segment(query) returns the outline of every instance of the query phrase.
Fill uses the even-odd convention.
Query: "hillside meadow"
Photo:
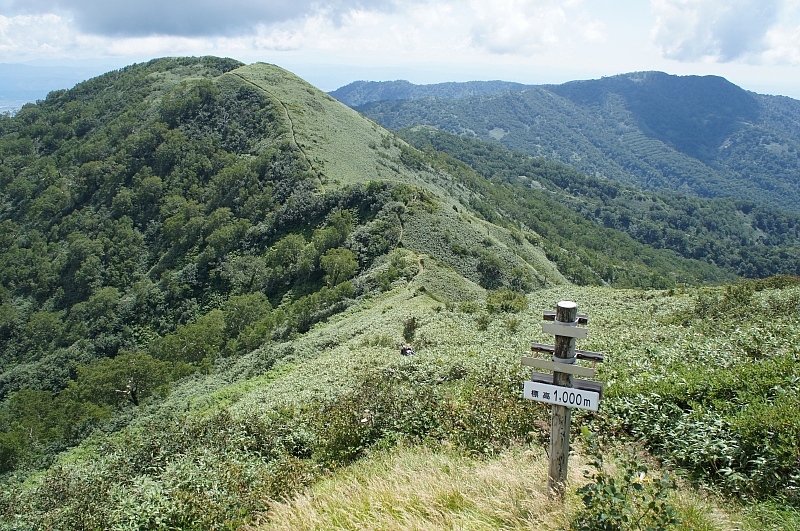
[[[135,421],[115,434],[98,434],[61,457],[45,472],[6,478],[1,507],[5,528],[222,529],[250,523],[265,528],[351,529],[566,528],[584,510],[576,489],[589,481],[581,472],[591,472],[579,426],[601,438],[607,471],[623,485],[625,467],[635,460],[647,462],[654,478],[669,470],[678,477],[678,489],[669,489],[667,500],[686,529],[765,529],[792,529],[797,527],[798,439],[797,397],[800,293],[797,278],[781,278],[722,288],[652,291],[564,286],[532,292],[523,305],[487,308],[485,294],[473,289],[476,298],[454,303],[446,297],[457,277],[431,259],[410,257],[426,265],[410,282],[401,281],[383,296],[369,298],[291,342],[269,344],[245,356],[219,363],[213,374],[179,382],[166,400],[146,405]],[[590,317],[590,336],[578,347],[607,353],[598,376],[607,386],[599,414],[576,412],[573,418],[575,450],[568,500],[563,509],[547,501],[543,488],[548,407],[520,398],[525,373],[518,361],[532,342],[548,342],[540,329],[541,313],[563,299],[575,300]],[[414,356],[399,356],[398,345],[407,341],[417,349]]]

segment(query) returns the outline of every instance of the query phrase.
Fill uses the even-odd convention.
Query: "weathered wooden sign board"
[[[597,412],[601,400],[603,387],[601,382],[581,379],[575,377],[593,378],[596,373],[594,367],[586,367],[574,364],[578,359],[591,361],[595,364],[604,360],[601,353],[575,350],[575,340],[588,338],[588,329],[582,325],[588,325],[588,316],[577,313],[577,304],[571,301],[562,301],[557,304],[557,311],[545,311],[543,317],[542,332],[555,335],[554,346],[532,343],[532,351],[553,353],[551,360],[534,357],[522,357],[521,364],[532,368],[553,372],[549,374],[533,370],[529,381],[524,382],[523,396],[527,399],[552,404],[550,451],[548,487],[555,496],[563,498],[565,487],[569,450],[569,435],[572,407]]]
[[[532,381],[526,381],[524,384],[524,397],[532,400],[569,407],[597,411],[599,406],[600,394],[596,392],[578,389],[569,388]]]

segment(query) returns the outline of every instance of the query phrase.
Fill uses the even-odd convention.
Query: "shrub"
[[[469,300],[461,302],[458,306],[458,310],[464,313],[470,314],[475,313],[480,310],[480,305],[475,301]]]
[[[667,497],[670,491],[676,488],[674,480],[667,474],[660,477],[652,477],[646,466],[634,457],[629,458],[625,463],[621,477],[615,477],[605,469],[602,452],[596,441],[589,439],[589,455],[593,458],[590,465],[594,470],[584,472],[586,478],[592,481],[577,491],[581,495],[584,507],[571,524],[570,529],[574,531],[632,531],[637,530],[664,531],[680,524],[674,508],[669,504]]]
[[[486,306],[488,312],[493,313],[505,312],[514,313],[521,312],[527,308],[527,300],[524,294],[507,289],[501,289],[487,293]]]
[[[800,476],[797,471],[800,460],[800,410],[797,406],[800,397],[797,390],[796,358],[791,352],[756,360],[738,361],[724,368],[714,366],[703,369],[693,366],[676,372],[672,379],[656,383],[645,382],[635,389],[629,389],[625,396],[609,396],[604,407],[609,421],[617,423],[638,440],[646,441],[652,449],[665,457],[667,463],[684,469],[691,479],[706,485],[723,486],[726,491],[744,496],[783,498],[796,505]]]
[[[534,283],[533,275],[527,269],[520,267],[514,267],[510,273],[510,287],[516,291],[523,292],[529,292],[533,289]]]
[[[419,322],[417,321],[416,317],[411,317],[405,320],[403,328],[403,336],[406,342],[410,342],[413,341],[416,331],[419,326]]]
[[[506,267],[505,263],[494,253],[487,251],[481,251],[478,260],[477,269],[480,275],[480,284],[485,288],[489,289],[498,287],[502,281],[502,274]]]
[[[512,333],[516,333],[519,329],[521,323],[520,319],[514,316],[509,316],[505,322],[505,326],[508,331]]]

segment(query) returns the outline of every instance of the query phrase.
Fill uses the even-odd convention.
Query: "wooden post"
[[[570,443],[570,437],[571,409],[565,406],[557,405],[552,405],[551,431],[550,436],[548,488],[555,497],[563,499],[567,477],[568,460]],[[575,355],[575,338],[556,335],[554,346],[554,361],[562,360],[573,360],[566,363],[574,363]],[[577,303],[570,301],[561,301],[557,304],[556,321],[562,323],[577,324]],[[573,378],[571,374],[554,371],[553,376],[553,384],[566,387],[573,387]]]

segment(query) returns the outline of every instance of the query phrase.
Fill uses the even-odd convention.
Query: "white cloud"
[[[21,15],[11,17],[0,15],[0,61],[17,62],[46,59],[77,59],[90,57],[99,58],[136,56],[142,58],[163,55],[191,55],[215,49],[215,43],[207,39],[165,36],[115,39],[83,33],[78,30],[72,21],[55,14]]]
[[[0,15],[0,57],[9,58],[27,59],[37,57],[61,57],[68,56],[70,50],[74,49],[77,45],[75,32],[71,31],[69,22],[54,14],[44,14],[42,15],[22,15],[11,17]]]
[[[73,19],[80,30],[92,34],[119,37],[136,37],[152,35],[167,35],[192,37],[205,36],[237,35],[243,32],[250,34],[260,25],[269,25],[294,20],[322,13],[335,20],[356,9],[365,9],[392,13],[396,7],[395,0],[225,0],[147,0],[125,1],[103,0],[8,0],[5,8],[19,14],[39,14],[50,13],[65,14]]]
[[[210,0],[196,2],[151,0],[123,4],[100,0],[9,0],[16,9],[42,13],[5,17],[10,29],[0,36],[7,45],[0,47],[0,58],[20,53],[33,54],[42,52],[99,56],[223,53],[227,50],[285,52],[318,50],[349,55],[439,59],[468,54],[479,55],[533,56],[555,48],[563,48],[589,41],[600,42],[606,38],[603,22],[587,15],[580,0],[417,0],[400,4],[398,0],[364,0],[353,2],[342,0],[279,0],[273,1],[237,0],[224,4]]]
[[[766,34],[766,40],[768,44],[768,50],[764,52],[763,57],[766,63],[771,64],[780,64],[800,66],[800,26],[792,28],[782,27],[773,28]]]
[[[800,0],[792,0],[783,3],[778,15],[779,22],[768,31],[765,37],[767,48],[763,55],[764,62],[768,64],[779,64],[800,66]]]
[[[408,3],[402,11],[389,12],[372,9],[354,9],[338,17],[323,12],[279,23],[258,25],[254,31],[237,36],[207,37],[203,53],[258,52],[300,52],[312,55],[315,51],[370,60],[386,59],[411,61],[442,60],[466,60],[479,57],[490,57],[496,54],[526,56],[543,51],[549,46],[564,46],[573,41],[602,40],[605,36],[602,22],[591,19],[579,10],[580,2],[547,0],[505,0],[491,5],[473,0],[429,1]],[[570,37],[560,37],[559,32],[566,32]],[[156,42],[166,42],[162,37]]]
[[[445,72],[457,72],[458,79],[493,77],[538,82],[555,82],[640,70],[670,70],[674,73],[713,74],[760,80],[768,65],[777,66],[770,72],[776,86],[792,85],[790,94],[797,94],[793,71],[785,65],[800,65],[800,0],[658,0],[632,5],[629,0],[424,0],[236,0],[223,4],[217,0],[198,0],[189,7],[187,1],[142,0],[135,4],[95,0],[0,0],[0,62],[19,62],[40,59],[92,59],[120,65],[166,55],[213,55],[234,57],[245,62],[261,60],[296,68],[305,64],[304,76],[311,78],[323,71],[340,73],[358,71],[383,73],[346,75],[415,76],[424,69],[427,82],[447,80]],[[115,20],[120,23],[130,14],[131,28],[114,34],[112,24],[104,26],[105,33],[87,30],[89,11],[94,7],[107,13],[92,20]],[[142,21],[164,16],[163,31],[151,34]],[[192,30],[174,26],[180,10],[195,12],[185,20]],[[271,9],[276,14],[271,20],[264,13]]]
[[[684,62],[706,61],[719,62],[779,63],[786,62],[797,64],[800,47],[798,16],[800,9],[796,0],[652,0],[651,5],[657,19],[651,34],[652,40],[664,57]]]
[[[581,2],[550,0],[497,0],[490,2],[479,0],[471,0],[468,7],[474,14],[471,33],[473,42],[476,46],[492,53],[530,55],[555,47],[568,46],[573,40],[586,41],[601,41],[606,36],[601,21],[592,20],[581,10]]]

